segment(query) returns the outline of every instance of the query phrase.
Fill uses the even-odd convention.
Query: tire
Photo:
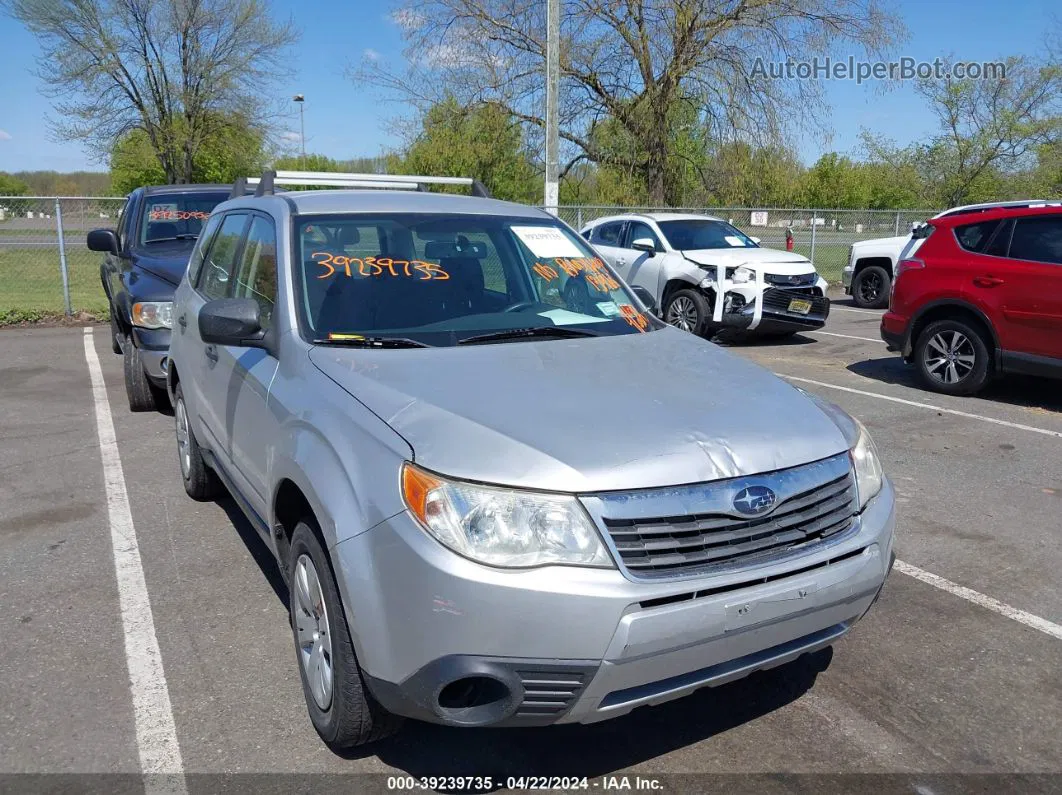
[[[396,732],[403,720],[387,712],[373,698],[365,686],[353,647],[341,601],[328,557],[316,531],[316,523],[308,517],[298,523],[292,536],[288,564],[290,618],[299,673],[311,721],[322,740],[331,748],[338,751],[382,739]],[[330,684],[324,687],[325,676],[330,677]]]
[[[711,316],[711,311],[705,296],[698,291],[690,289],[683,289],[675,292],[669,296],[663,311],[663,320],[668,324],[700,336],[704,336]]]
[[[948,319],[932,322],[921,331],[915,344],[913,354],[920,377],[927,388],[937,392],[953,395],[972,395],[984,388],[990,378],[989,366],[990,356],[985,340],[977,329],[962,320]]]
[[[123,358],[125,387],[130,410],[134,412],[154,411],[167,405],[168,399],[165,390],[154,385],[147,377],[140,356],[140,352],[133,342],[131,336],[126,336],[124,340],[124,353]]]
[[[116,317],[116,310],[112,305],[110,308],[110,324],[112,347],[112,352],[116,354],[122,354],[123,352],[120,340],[122,335]]]
[[[874,265],[861,269],[854,278],[851,289],[854,303],[857,307],[878,309],[888,307],[891,278],[885,268],[881,266]]]
[[[224,488],[218,476],[206,463],[191,428],[181,385],[179,382],[175,389],[174,404],[175,430],[178,448],[178,461],[186,493],[193,499],[199,501],[208,501],[223,493]]]

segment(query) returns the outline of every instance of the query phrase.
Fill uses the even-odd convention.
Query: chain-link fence
[[[44,319],[53,317],[86,315],[102,319],[107,317],[107,304],[100,281],[101,254],[89,251],[86,245],[87,231],[101,227],[114,227],[124,199],[113,197],[0,197],[0,324]]]
[[[108,311],[98,273],[102,255],[86,249],[86,233],[97,227],[114,227],[124,199],[115,197],[0,197],[0,324],[54,317],[84,315],[105,319]],[[786,249],[786,229],[793,229],[793,250],[808,257],[827,280],[839,283],[850,245],[859,240],[908,234],[913,223],[921,222],[936,213],[931,210],[831,210],[759,208],[662,208],[599,206],[565,206],[558,209],[559,216],[577,229],[602,216],[638,212],[697,212],[725,219],[771,248]]]
[[[749,235],[760,239],[762,246],[785,250],[787,229],[792,228],[794,251],[809,258],[822,276],[832,283],[841,282],[841,272],[848,260],[849,247],[856,241],[909,234],[913,224],[922,222],[936,214],[936,210],[826,210],[734,207],[730,208],[708,208],[704,207],[672,208],[597,206],[563,206],[557,209],[559,217],[577,229],[598,218],[611,215],[632,213],[681,212],[705,214],[726,220]]]

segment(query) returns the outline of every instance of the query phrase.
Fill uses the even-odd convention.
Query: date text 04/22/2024
[[[487,776],[388,776],[387,789],[397,791],[485,791],[492,791],[503,787],[510,790],[574,791],[585,790],[617,791],[630,790],[659,791],[663,789],[662,781],[655,778],[639,776],[602,776],[600,780],[591,780],[587,777],[549,776],[510,776],[504,779]]]

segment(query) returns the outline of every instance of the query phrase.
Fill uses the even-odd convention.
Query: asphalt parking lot
[[[1056,383],[1020,378],[996,385],[980,398],[954,399],[922,392],[910,371],[878,340],[878,312],[856,310],[839,300],[824,331],[779,341],[733,345],[732,350],[839,404],[869,427],[899,494],[898,564],[874,610],[836,648],[726,686],[602,724],[527,730],[457,730],[410,722],[398,737],[341,758],[321,744],[306,715],[287,619],[285,588],[264,546],[230,501],[198,504],[185,497],[179,476],[171,416],[127,412],[120,358],[111,354],[106,326],[0,331],[0,605],[0,773],[138,773],[143,754],[173,752],[153,746],[170,729],[131,698],[129,661],[154,652],[129,646],[111,539],[122,508],[108,499],[94,396],[85,346],[86,333],[100,362],[115,433],[135,537],[114,535],[118,545],[138,545],[143,574],[164,679],[151,680],[158,703],[168,702],[178,748],[166,761],[188,775],[175,789],[213,788],[200,774],[409,774],[414,776],[641,775],[716,773],[901,773],[918,793],[970,790],[972,781],[934,774],[1061,774],[1020,780],[1022,792],[1062,790],[1062,392]],[[772,778],[754,780],[775,791],[807,791]],[[998,791],[1013,779],[991,779],[977,788]],[[883,789],[871,779],[858,779],[849,788]],[[329,779],[342,791],[357,791],[351,779]],[[28,789],[33,778],[7,780]]]

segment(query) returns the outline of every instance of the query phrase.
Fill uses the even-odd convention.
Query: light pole
[[[304,169],[305,163],[305,138],[304,115],[304,94],[297,94],[293,96],[293,101],[299,104],[300,116],[300,169]]]
[[[547,0],[546,86],[545,141],[545,171],[544,202],[546,211],[554,214],[558,213],[559,185],[558,96],[559,86],[560,0]]]

